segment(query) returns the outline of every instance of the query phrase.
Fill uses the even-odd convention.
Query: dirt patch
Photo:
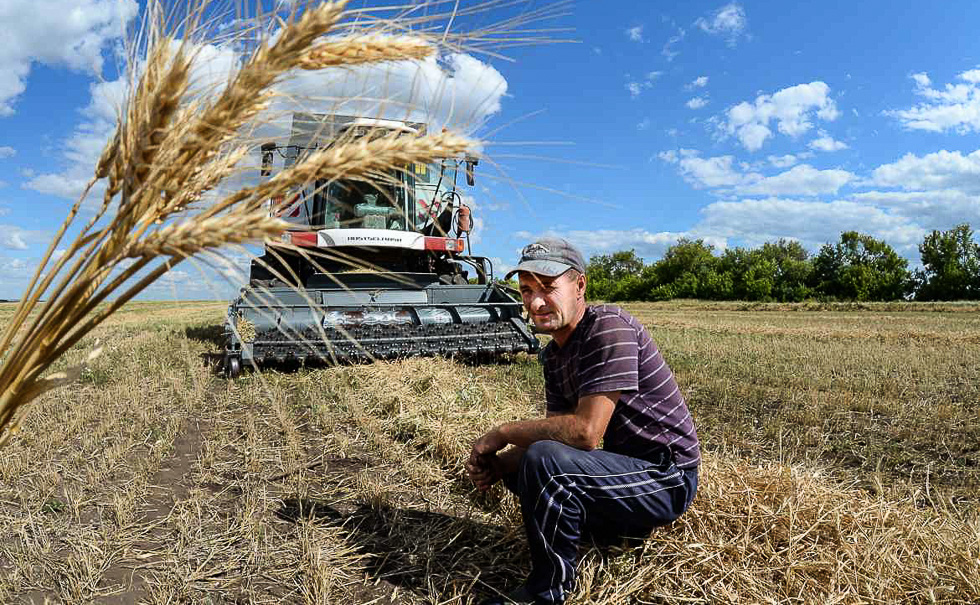
[[[141,569],[159,559],[159,552],[165,549],[171,530],[165,522],[178,502],[187,498],[193,486],[193,467],[202,449],[204,428],[197,420],[188,420],[174,441],[172,455],[164,460],[149,482],[145,503],[137,517],[136,523],[147,528],[144,537],[134,544],[130,554],[107,569],[103,575],[101,585],[107,589],[120,586],[122,591],[104,598],[101,602],[117,604],[135,604],[146,597],[147,578],[141,573]]]

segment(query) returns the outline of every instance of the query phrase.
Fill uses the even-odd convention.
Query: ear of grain
[[[241,134],[253,128],[275,93],[272,87],[289,71],[430,57],[436,47],[421,39],[407,36],[379,36],[360,28],[358,33],[323,41],[342,17],[345,2],[327,2],[310,7],[283,24],[274,41],[261,40],[221,91],[199,98],[188,98],[194,43],[200,42],[207,2],[195,4],[181,23],[182,41],[165,32],[162,5],[153,2],[148,9],[145,62],[120,113],[120,123],[96,163],[94,179],[106,185],[101,206],[63,256],[51,262],[54,249],[75,219],[89,191],[72,208],[0,341],[4,361],[0,373],[0,444],[10,438],[8,429],[24,405],[44,390],[63,383],[77,371],[49,380],[42,376],[56,360],[120,307],[186,258],[214,249],[278,237],[287,224],[269,217],[264,202],[314,178],[377,178],[390,168],[462,154],[473,145],[468,139],[448,132],[419,138],[383,137],[362,141],[342,141],[257,186],[218,196],[215,188],[236,172],[249,147],[240,145]],[[101,227],[95,227],[114,203],[117,209]]]

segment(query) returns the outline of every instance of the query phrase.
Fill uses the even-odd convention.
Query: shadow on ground
[[[195,340],[214,346],[218,350],[223,351],[226,343],[226,337],[223,325],[199,325],[186,327],[184,331],[185,335],[188,339]]]
[[[348,512],[344,512],[326,502],[309,499],[287,498],[276,515],[292,522],[303,520],[328,523],[343,527],[348,531],[354,546],[369,557],[367,570],[371,576],[410,592],[422,599],[440,603],[457,595],[475,594],[483,597],[494,593],[490,588],[516,587],[523,580],[528,568],[527,550],[522,537],[503,527],[437,512],[420,511],[381,506],[358,505]]]

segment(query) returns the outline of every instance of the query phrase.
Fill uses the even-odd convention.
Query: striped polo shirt
[[[581,396],[602,392],[620,391],[620,396],[603,438],[603,448],[608,451],[658,462],[665,448],[671,452],[678,469],[696,469],[700,460],[699,443],[692,417],[671,371],[643,325],[621,308],[612,305],[588,306],[583,317],[564,346],[559,347],[554,340],[544,348],[540,355],[544,370],[548,411],[559,414],[573,412]]]

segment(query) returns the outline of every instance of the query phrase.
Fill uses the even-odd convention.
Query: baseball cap
[[[551,237],[544,237],[528,245],[523,248],[518,266],[507,273],[504,279],[509,279],[518,272],[524,271],[550,277],[555,277],[570,269],[574,269],[584,274],[586,270],[585,261],[580,251],[572,244],[563,238]]]

